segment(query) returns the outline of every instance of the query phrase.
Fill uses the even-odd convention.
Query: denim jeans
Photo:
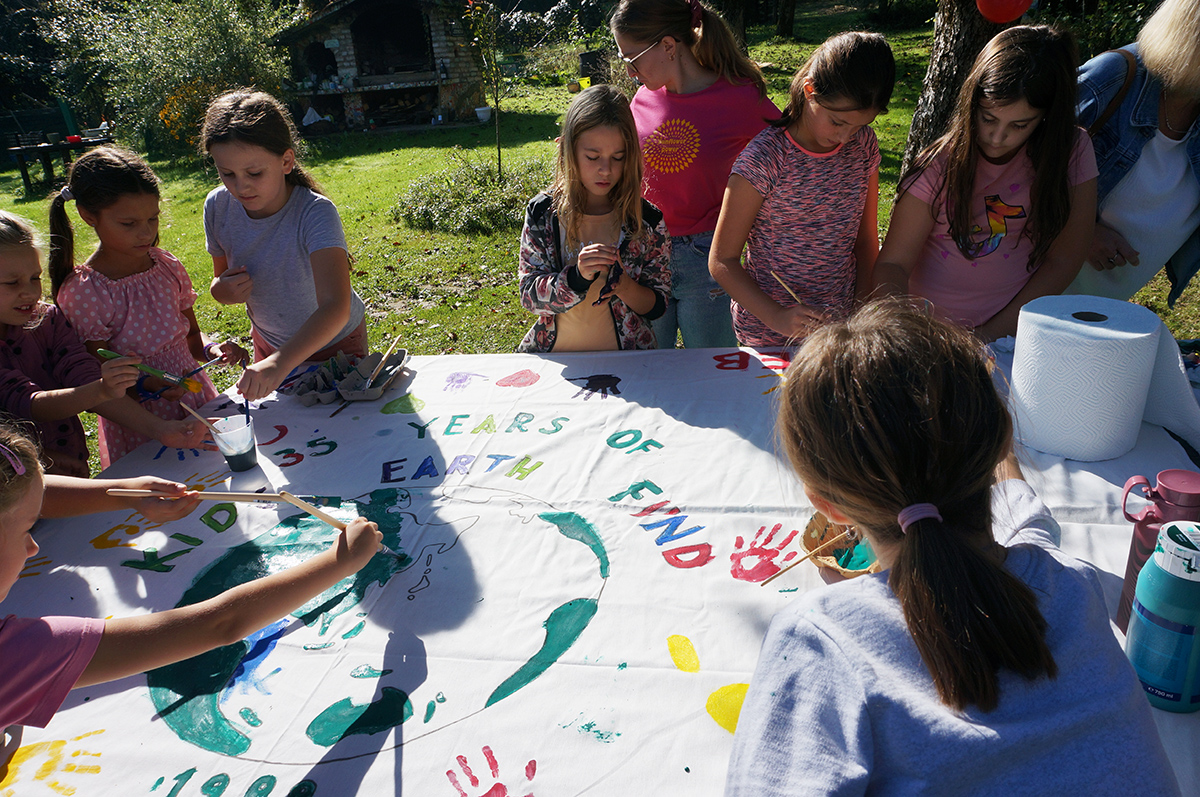
[[[672,236],[671,243],[672,295],[662,316],[651,322],[660,348],[675,348],[677,331],[682,333],[684,346],[688,348],[717,348],[738,346],[733,332],[729,296],[711,276],[708,269],[708,258],[713,236],[712,231],[686,236]]]

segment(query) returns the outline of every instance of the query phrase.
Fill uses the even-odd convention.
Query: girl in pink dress
[[[93,355],[101,348],[141,357],[144,363],[172,374],[187,375],[201,363],[220,356],[225,363],[248,361],[248,353],[234,342],[209,343],[200,331],[193,307],[197,295],[185,268],[172,254],[158,247],[159,196],[158,179],[146,163],[129,151],[103,146],[86,153],[73,165],[67,187],[53,198],[50,211],[51,237],[50,270],[53,296]],[[202,390],[194,393],[144,374],[139,379],[135,397],[156,415],[169,421],[188,417],[180,402],[198,409],[217,395],[206,373],[194,375]],[[106,467],[149,439],[102,417],[99,422],[101,464]],[[80,217],[95,230],[100,243],[85,263],[73,267],[73,233],[64,202],[75,199]]]

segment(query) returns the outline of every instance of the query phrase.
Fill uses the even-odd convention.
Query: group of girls
[[[889,103],[895,68],[888,44],[875,34],[846,33],[823,44],[797,75],[782,116],[764,98],[761,74],[737,52],[721,17],[695,0],[621,0],[611,25],[624,62],[644,83],[632,104],[610,86],[591,88],[574,101],[565,118],[552,187],[531,200],[521,244],[520,293],[540,319],[520,346],[527,352],[672,347],[679,328],[687,345],[723,345],[718,315],[745,342],[768,344],[806,338],[783,386],[779,428],[784,446],[814,508],[865,535],[885,571],[806,594],[773,620],[738,722],[727,794],[1000,793],[1179,793],[1140,686],[1111,632],[1097,573],[1056,548],[1056,524],[1023,479],[1012,453],[1012,427],[979,339],[1012,333],[1021,303],[1067,286],[1082,260],[1095,210],[1095,166],[1089,141],[1073,126],[1074,54],[1069,37],[1048,28],[1012,27],[987,45],[967,79],[949,130],[905,174],[889,235],[881,250],[875,233],[880,153],[869,124]],[[290,368],[332,341],[345,351],[364,341],[360,302],[349,287],[344,244],[335,209],[296,164],[289,121],[269,136],[253,132],[274,105],[260,95],[236,94],[215,102],[202,138],[225,183],[205,203],[205,225],[217,301],[249,305],[256,358],[239,385],[248,399],[266,395]],[[46,723],[69,689],[161,665],[234,640],[284,614],[367,562],[379,541],[378,529],[360,518],[343,531],[333,551],[195,606],[125,620],[3,619],[0,644],[15,651],[0,682],[0,722]],[[73,174],[69,196],[98,234],[102,244],[85,264],[72,268],[69,237],[53,250],[53,288],[90,345],[197,360],[210,353],[190,310],[194,295],[175,259],[155,248],[158,195],[153,175],[95,198]],[[62,512],[62,483],[43,476],[34,444],[0,426],[0,599],[37,546],[27,531],[41,512]],[[0,246],[9,348],[36,311],[53,330],[69,326],[53,307],[37,308],[37,250],[18,223],[17,243]],[[136,378],[132,358],[89,366],[89,382],[68,390],[30,388],[41,417],[70,417],[69,408],[115,403]],[[169,292],[175,330],[154,352],[137,350],[126,307]],[[854,307],[876,289],[927,298],[923,306],[898,298]],[[236,361],[244,352],[222,345],[221,357]]]
[[[611,19],[612,34],[628,72],[642,83],[631,101],[609,86],[581,93],[565,116],[553,186],[530,201],[522,240],[519,275],[521,301],[540,318],[521,344],[520,351],[574,351],[586,349],[674,348],[678,329],[686,346],[783,345],[796,342],[873,295],[916,295],[927,300],[942,317],[972,329],[985,341],[1014,334],[1020,307],[1037,296],[1061,293],[1077,275],[1092,236],[1096,208],[1096,164],[1089,136],[1074,123],[1076,50],[1071,35],[1049,27],[1017,26],[1001,32],[980,53],[958,96],[948,132],[923,151],[902,178],[887,238],[880,247],[877,225],[880,150],[870,122],[887,109],[895,78],[895,59],[882,35],[855,32],[836,35],[820,45],[795,75],[782,116],[767,98],[759,68],[738,51],[726,22],[697,0],[621,0]],[[635,304],[613,289],[631,280],[649,290]],[[580,140],[605,135],[620,144],[609,151],[582,148]],[[558,336],[560,328],[593,330]]]
[[[201,364],[214,360],[246,367],[236,387],[248,402],[266,397],[301,362],[328,358],[338,351],[363,357],[368,351],[363,303],[351,287],[347,247],[337,209],[297,161],[297,134],[288,112],[276,99],[262,92],[234,91],[215,99],[208,109],[201,132],[201,146],[215,164],[222,184],[208,195],[204,208],[205,241],[215,267],[210,294],[221,304],[245,304],[252,323],[253,357],[234,342],[213,343],[201,331],[193,308],[197,295],[181,261],[158,245],[161,195],[157,176],[136,154],[116,147],[98,147],[81,156],[72,167],[66,186],[51,199],[49,267],[52,303],[41,302],[41,269],[37,236],[27,220],[0,212],[0,407],[11,416],[36,423],[49,473],[87,477],[89,453],[78,414],[87,409],[99,414],[100,461],[104,468],[152,437],[175,448],[199,446],[205,430],[180,404],[197,409],[217,395]],[[88,257],[77,264],[69,205],[72,201],[80,219],[94,230],[99,243]],[[194,392],[138,370],[139,364],[195,380],[200,389]],[[101,359],[101,349],[126,356]]]

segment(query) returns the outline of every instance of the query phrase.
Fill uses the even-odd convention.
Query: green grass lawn
[[[403,346],[418,354],[512,351],[535,319],[518,304],[516,286],[518,232],[475,237],[416,231],[395,220],[393,210],[413,177],[448,166],[446,150],[456,145],[483,158],[495,158],[492,126],[463,125],[388,132],[338,134],[310,141],[305,164],[339,207],[353,259],[352,282],[367,304],[369,334],[376,350],[401,333]],[[194,161],[187,164],[152,163],[164,184],[161,245],[182,259],[200,294],[196,312],[203,329],[219,338],[235,337],[248,347],[249,323],[242,308],[218,306],[206,292],[213,271],[203,243],[202,208],[205,195],[219,183],[215,171]],[[883,155],[880,180],[880,233],[885,233],[906,137],[924,76],[932,34],[932,23],[883,30],[897,55],[897,79],[890,111],[874,122]],[[815,2],[798,7],[794,40],[776,39],[766,27],[749,31],[750,54],[765,66],[770,97],[782,108],[793,73],[813,49],[833,32],[871,28],[865,11]],[[572,97],[565,88],[519,85],[505,101],[500,132],[506,162],[525,158],[551,160],[561,118]],[[1193,286],[1171,312],[1166,307],[1167,282],[1161,276],[1135,298],[1161,314],[1177,337],[1200,337],[1200,306]],[[28,217],[45,233],[49,188],[25,198],[17,169],[7,162],[0,174],[0,208]],[[79,260],[95,245],[87,227],[76,223]],[[237,376],[230,369],[213,373],[219,388],[227,387]]]

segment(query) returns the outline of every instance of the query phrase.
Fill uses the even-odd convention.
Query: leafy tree
[[[102,86],[120,125],[154,153],[179,153],[193,148],[205,107],[213,96],[237,86],[252,86],[278,94],[287,73],[284,51],[269,44],[272,38],[295,18],[296,7],[285,3],[277,5],[268,0],[133,0],[107,10],[100,0],[54,0],[54,16],[47,28],[47,37],[57,44],[60,53],[69,54],[53,63],[54,78],[67,94],[75,94],[86,86]]]
[[[503,74],[499,62],[499,48],[498,33],[500,22],[499,8],[485,0],[467,0],[464,18],[473,38],[472,45],[475,50],[485,91],[492,101],[496,146],[497,180],[503,181],[502,161],[499,129],[502,99],[506,88]]]

